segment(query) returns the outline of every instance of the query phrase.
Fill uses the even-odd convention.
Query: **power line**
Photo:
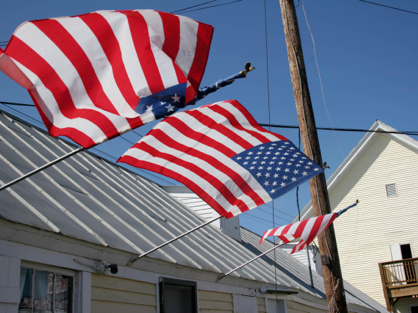
[[[413,136],[418,136],[418,131],[394,131],[372,130],[366,129],[344,128],[335,128],[321,127],[317,127],[317,130],[335,131],[358,132],[376,133],[397,134],[403,134]],[[265,124],[259,123],[260,126],[266,127],[285,128],[293,129],[297,129],[300,127],[296,125],[269,124]],[[0,103],[9,105],[24,106],[35,107],[35,105],[20,103],[0,101]],[[134,132],[136,134],[142,137],[144,137],[144,136],[138,133]]]
[[[187,13],[200,10],[203,10],[216,7],[228,5],[239,2],[244,1],[242,0],[234,0],[236,1],[232,1],[227,3],[215,5],[197,9],[187,11],[183,11],[180,13]]]
[[[394,7],[381,4],[369,1],[363,0],[359,0],[359,1],[375,5],[384,7],[400,11],[404,12],[418,15],[418,12],[415,12],[411,11],[398,8]]]
[[[216,2],[218,0],[213,0],[211,1],[205,2],[200,4],[188,7],[174,11],[173,11],[169,13],[175,14],[173,13],[177,13],[190,9],[200,6],[210,3]]]

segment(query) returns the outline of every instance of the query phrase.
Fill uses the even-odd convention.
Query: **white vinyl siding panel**
[[[324,313],[328,311],[324,310],[319,309],[309,306],[293,301],[286,300],[287,313]]]
[[[92,313],[117,313],[121,312],[128,313],[132,312],[151,313],[156,313],[157,311],[156,285],[137,281],[101,275],[93,274],[92,277],[92,285],[91,292],[92,306],[91,304]]]
[[[331,206],[335,212],[344,208],[359,199],[360,203],[334,222],[343,275],[344,279],[380,303],[385,306],[378,263],[392,260],[390,246],[396,243],[410,243],[414,257],[417,257],[418,245],[418,227],[416,227],[418,218],[418,154],[384,135],[379,135],[351,169],[333,190],[330,194]],[[387,197],[385,185],[396,181],[399,197]]]
[[[264,313],[268,312],[266,310],[266,303],[265,298],[259,297],[257,299],[257,305],[258,313]]]
[[[394,313],[409,313],[411,312],[410,307],[413,306],[418,306],[418,298],[415,298],[410,297],[406,298],[401,298],[395,303],[394,308]]]
[[[198,290],[199,313],[233,313],[233,299],[232,294],[215,292],[202,290]]]

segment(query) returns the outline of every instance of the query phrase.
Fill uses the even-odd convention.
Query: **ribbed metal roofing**
[[[156,184],[128,170],[88,152],[82,152],[49,168],[7,189],[0,192],[0,218],[36,227],[100,245],[140,254],[202,223],[203,220]],[[213,226],[207,226],[153,253],[149,257],[208,271],[224,273],[252,258],[272,243],[266,241],[260,248],[258,244],[259,237],[247,230],[242,229],[243,241],[239,242],[227,236]],[[6,183],[76,148],[64,140],[54,138],[44,131],[4,112],[0,111],[0,185]],[[321,298],[325,297],[323,278],[314,273],[316,290],[311,289],[308,268],[283,251],[277,250],[278,269],[277,278],[280,285],[298,288]],[[271,256],[252,263],[231,275],[274,285],[274,268]],[[347,287],[347,298],[349,302],[387,312],[383,307],[356,289],[345,283]]]

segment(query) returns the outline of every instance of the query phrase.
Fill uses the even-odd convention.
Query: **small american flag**
[[[287,192],[323,171],[321,167],[308,158],[283,136],[268,131],[261,127],[241,104],[234,99],[204,106],[176,114],[165,119],[157,125],[142,139],[124,154],[118,161],[159,173],[177,180],[188,187],[206,202],[222,216],[229,218],[271,201]]]
[[[28,90],[49,132],[54,136],[67,136],[85,148],[98,144],[158,118],[171,114],[194,99],[197,93],[206,65],[214,27],[193,20],[189,18],[150,10],[135,10],[133,11],[101,11],[77,16],[55,18],[25,22],[14,33],[6,49],[0,52],[0,69],[10,77]]]
[[[337,213],[332,213],[311,218],[305,220],[271,229],[264,232],[262,237],[260,241],[260,245],[267,237],[276,236],[282,240],[285,244],[296,239],[300,238],[300,242],[292,249],[291,254],[299,251],[304,249],[322,232],[331,225],[331,223],[343,212],[341,211]]]

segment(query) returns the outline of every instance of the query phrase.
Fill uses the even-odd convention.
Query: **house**
[[[276,253],[277,269],[272,255],[261,258],[218,282],[221,275],[252,258],[272,245],[268,240],[258,247],[259,236],[241,227],[239,238],[233,238],[214,226],[207,226],[127,266],[136,256],[202,223],[202,218],[164,190],[161,186],[92,153],[84,151],[0,192],[0,312],[127,312],[168,312],[234,313],[259,312],[327,312],[323,278],[314,272],[314,288],[312,288],[307,267],[281,250]],[[4,112],[0,112],[0,185],[76,148],[67,141],[51,137],[45,131]],[[347,283],[346,287],[349,312],[387,312],[383,306]]]
[[[366,134],[327,181],[331,207],[335,212],[359,200],[357,207],[350,209],[338,223],[334,223],[343,275],[344,279],[392,311],[405,313],[418,312],[418,146],[418,142],[407,135],[396,133],[398,131],[377,120],[371,128],[372,132]],[[301,219],[312,217],[312,208],[309,202],[301,212]]]

